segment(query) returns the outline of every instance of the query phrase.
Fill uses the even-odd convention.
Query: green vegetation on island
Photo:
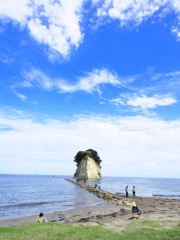
[[[74,162],[78,163],[77,164],[78,167],[80,163],[82,159],[83,159],[87,156],[93,158],[96,163],[100,166],[100,164],[102,161],[99,156],[97,152],[98,151],[96,151],[92,149],[89,149],[85,151],[79,151],[74,158]]]

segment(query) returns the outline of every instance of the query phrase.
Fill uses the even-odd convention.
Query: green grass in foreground
[[[119,233],[106,229],[101,226],[72,226],[55,223],[35,224],[28,225],[19,227],[9,228],[0,228],[0,240],[62,240],[96,240],[100,239],[105,240],[137,240],[168,240],[172,239],[175,240],[179,240],[180,234],[180,227],[176,227],[171,229],[156,230],[149,228],[142,227],[124,231]]]
[[[142,220],[140,221],[132,221],[130,225],[129,223],[129,227],[128,230],[129,230],[135,227],[136,229],[136,227],[140,227],[142,226],[148,228],[158,229],[159,228],[163,228],[162,224],[161,223],[163,222],[151,220]]]

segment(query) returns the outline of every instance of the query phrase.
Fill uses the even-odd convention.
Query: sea
[[[64,179],[67,178],[72,178],[72,176],[46,175],[22,175],[0,174],[0,220],[3,220],[17,218],[25,216],[37,215],[41,212],[48,213],[59,211],[69,210],[75,208],[99,204],[105,202],[104,200],[99,198],[95,195],[76,185]],[[97,183],[100,183],[101,189],[107,191],[114,193],[124,194],[125,185],[128,185],[130,196],[132,187],[136,186],[136,195],[143,197],[152,197],[174,199],[180,199],[180,179],[156,178],[143,178],[121,177],[104,177],[100,180],[90,181],[84,182],[87,184],[93,186]]]

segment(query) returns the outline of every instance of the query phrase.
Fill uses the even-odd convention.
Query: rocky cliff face
[[[77,168],[76,173],[73,175],[78,179],[87,179],[85,180],[92,179],[100,179],[101,177],[101,169],[99,165],[93,160],[95,159],[93,159],[88,156],[86,156],[86,157],[82,159],[78,167]]]

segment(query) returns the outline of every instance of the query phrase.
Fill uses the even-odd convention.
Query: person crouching
[[[133,202],[132,205],[132,216],[128,219],[130,220],[135,219],[139,219],[140,215],[141,215],[141,211],[140,210],[137,206],[135,202]]]

